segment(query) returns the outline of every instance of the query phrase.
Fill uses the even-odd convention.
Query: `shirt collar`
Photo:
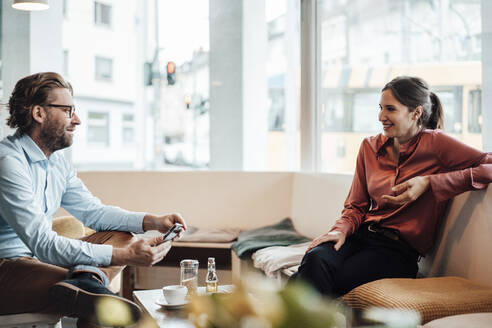
[[[370,140],[370,144],[376,153],[377,157],[384,155],[385,151],[386,145],[393,142],[393,138],[389,138],[379,133],[376,137]],[[400,154],[404,154],[413,150],[416,145],[418,140],[419,140],[423,130],[421,130],[414,136],[405,143],[400,145],[399,150],[400,150]]]
[[[400,145],[400,154],[403,154],[408,153],[414,150],[419,140],[423,130],[421,129],[418,133],[406,142],[405,143]]]
[[[43,152],[38,146],[30,137],[29,135],[25,133],[21,135],[19,134],[19,142],[22,147],[32,163],[40,161],[47,160],[47,158]]]

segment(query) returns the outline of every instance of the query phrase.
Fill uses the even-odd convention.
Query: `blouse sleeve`
[[[353,234],[363,221],[366,214],[370,207],[370,197],[367,188],[366,173],[366,169],[364,157],[364,143],[367,141],[363,141],[359,150],[356,163],[356,168],[351,188],[344,204],[344,208],[340,219],[338,219],[330,230],[331,231],[337,230],[343,232],[347,236]]]
[[[431,188],[436,198],[441,201],[445,201],[453,197],[466,191],[473,190],[485,189],[492,180],[492,153],[482,152],[465,144],[446,134],[441,131],[436,130],[433,136],[433,143],[436,147],[439,159],[442,165],[447,172],[431,175],[429,176],[430,180]]]

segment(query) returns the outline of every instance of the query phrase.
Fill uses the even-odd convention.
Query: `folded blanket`
[[[284,274],[288,277],[290,277],[295,273],[297,272],[300,265],[296,265],[291,267],[283,269],[282,272]]]
[[[286,246],[277,246],[264,248],[255,252],[252,256],[254,267],[258,268],[264,271],[267,276],[272,277],[276,277],[278,271],[299,265],[307,249],[311,242],[305,242],[307,243],[298,244],[285,247]]]
[[[240,230],[236,228],[221,228],[223,229],[215,228],[199,228],[195,228],[193,232],[189,233],[186,233],[177,241],[182,242],[201,242],[222,243],[231,242],[237,239]]]
[[[273,246],[287,246],[306,242],[311,239],[302,236],[297,233],[290,218],[287,218],[274,225],[266,226],[252,230],[241,232],[238,238],[238,241],[233,244],[232,248],[241,259],[246,259],[251,256],[252,253],[263,248]]]
[[[200,229],[192,226],[188,226],[187,230],[182,232],[181,237],[176,239],[175,241],[184,242],[195,242],[224,243],[231,242],[237,239],[240,230],[236,228],[226,228],[222,229],[214,228]],[[135,234],[139,238],[151,238],[164,235],[158,231],[152,230],[153,231],[148,231],[142,234]]]

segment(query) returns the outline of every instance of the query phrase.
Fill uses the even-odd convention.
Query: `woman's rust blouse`
[[[339,230],[349,236],[364,222],[379,222],[382,227],[397,229],[403,238],[415,248],[423,256],[433,244],[437,229],[445,213],[448,200],[457,195],[469,190],[485,189],[492,180],[492,153],[485,153],[468,146],[439,130],[423,130],[406,143],[401,145],[398,164],[391,160],[385,149],[394,140],[380,134],[363,140],[358,155],[355,173],[351,188],[344,205],[341,218],[337,220],[331,230]],[[402,205],[393,205],[382,199],[383,195],[396,195],[391,188],[416,176],[430,176],[430,188],[415,201]]]

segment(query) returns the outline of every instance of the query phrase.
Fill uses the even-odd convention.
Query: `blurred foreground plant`
[[[345,324],[339,311],[341,307],[332,301],[322,297],[309,286],[298,282],[287,285],[284,289],[278,290],[272,282],[260,277],[249,277],[236,287],[231,294],[216,294],[197,296],[193,297],[188,307],[189,313],[189,318],[197,328],[281,328],[292,328],[296,327],[315,328],[343,327]]]

